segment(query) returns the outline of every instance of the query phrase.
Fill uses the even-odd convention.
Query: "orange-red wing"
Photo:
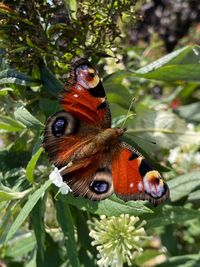
[[[50,160],[56,167],[60,168],[65,166],[71,161],[75,159],[81,151],[83,147],[87,145],[93,138],[96,133],[94,128],[92,133],[85,123],[79,121],[70,114],[64,111],[59,111],[51,116],[47,121],[44,131],[44,135],[43,146]]]
[[[148,200],[155,204],[157,204],[163,201],[169,197],[169,192],[168,187],[160,175],[158,171],[153,168],[142,155],[126,143],[122,143],[119,153],[112,156],[112,172],[114,191],[116,195],[126,201],[139,199],[144,200]]]
[[[66,169],[61,172],[63,179],[71,188],[75,196],[82,196],[94,200],[101,200],[106,198],[113,194],[113,185],[111,171],[111,166],[108,153],[98,153],[93,156],[89,158],[85,158],[81,160],[74,161],[71,167]]]
[[[67,84],[64,89],[59,96],[59,100],[64,110],[68,112],[75,117],[80,120],[88,124],[93,127],[101,128],[105,128],[110,127],[111,123],[110,111],[103,86],[96,71],[88,61],[84,59],[79,59],[72,67],[70,73],[70,77]]]

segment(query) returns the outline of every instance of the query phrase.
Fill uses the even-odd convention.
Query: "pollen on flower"
[[[129,266],[133,266],[134,259],[137,255],[143,251],[142,245],[145,239],[149,239],[145,232],[144,228],[142,226],[147,222],[143,221],[138,224],[139,218],[127,214],[123,214],[118,217],[113,216],[108,218],[104,215],[100,216],[100,220],[96,219],[93,221],[88,221],[91,230],[89,235],[94,239],[91,244],[94,246],[95,245],[99,253],[98,256],[99,260],[97,262],[99,266],[117,266],[121,267],[126,262]],[[135,225],[137,222],[137,226]]]

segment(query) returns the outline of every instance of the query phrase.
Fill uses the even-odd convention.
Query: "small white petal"
[[[70,187],[65,183],[63,181],[63,184],[60,189],[61,193],[64,194],[68,194],[69,190],[71,192],[72,191]]]
[[[180,148],[178,147],[174,149],[172,149],[171,148],[170,153],[168,159],[168,160],[171,164],[175,163],[178,156],[179,151],[180,153]]]
[[[53,171],[50,173],[49,178],[53,183],[54,184],[58,187],[62,187],[63,185],[63,179],[61,175],[60,176],[60,172],[66,168],[66,166],[64,167],[59,170],[58,169],[56,166]]]

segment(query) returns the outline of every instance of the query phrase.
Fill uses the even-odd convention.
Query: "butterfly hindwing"
[[[147,160],[136,150],[127,143],[121,142],[118,153],[112,156],[112,175],[113,179],[114,191],[116,195],[125,201],[138,199],[143,200],[148,200],[154,204],[157,204],[163,201],[169,197],[169,190],[167,185],[157,170],[155,170]]]
[[[64,181],[69,185],[73,192],[74,196],[82,196],[89,199],[94,200],[102,200],[110,196],[113,192],[113,185],[111,169],[111,165],[108,153],[99,153],[95,155],[89,160],[85,162],[90,164],[82,165],[80,169],[75,170],[73,166],[61,172]]]

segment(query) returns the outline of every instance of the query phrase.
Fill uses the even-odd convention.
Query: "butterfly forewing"
[[[64,110],[68,112],[74,116],[78,119],[88,124],[93,127],[103,128],[107,128],[111,126],[111,119],[109,106],[107,100],[103,86],[96,71],[92,66],[90,62],[85,59],[79,59],[76,63],[72,65],[68,82],[59,96],[59,101]]]

